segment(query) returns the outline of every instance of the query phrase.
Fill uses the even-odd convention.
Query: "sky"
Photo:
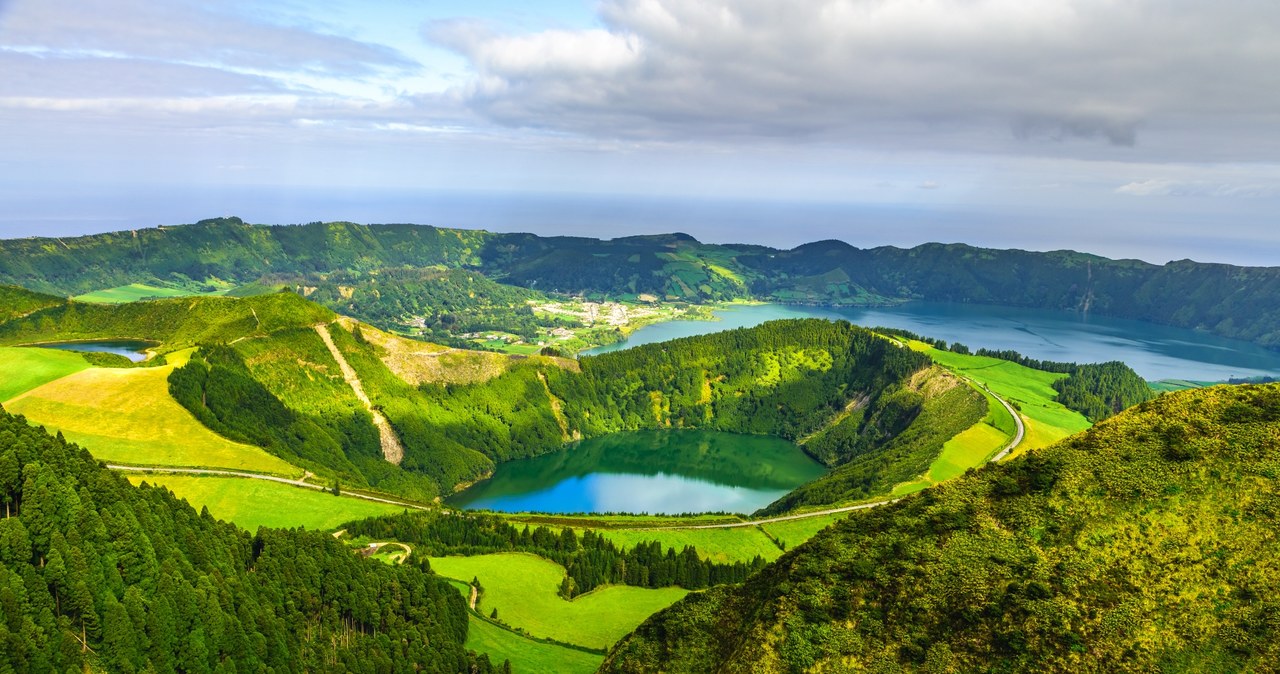
[[[633,0],[511,2],[406,0],[0,0],[0,236],[57,236],[187,222],[226,214],[271,224],[343,219],[598,236],[681,230],[708,241],[792,245],[833,237],[863,247],[943,241],[1037,250],[1068,248],[1156,262],[1186,258],[1257,265],[1280,265],[1280,2],[1255,0]]]

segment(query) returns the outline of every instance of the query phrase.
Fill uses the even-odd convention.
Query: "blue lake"
[[[777,438],[695,430],[623,432],[585,441],[547,455],[499,464],[493,477],[446,499],[447,504],[459,507],[510,512],[594,513],[617,512],[672,514],[688,512],[754,512],[801,485],[824,474],[825,468],[803,453],[795,444]]]
[[[735,307],[714,312],[718,321],[674,321],[647,326],[634,332],[626,341],[590,350],[582,355],[597,354],[638,345],[729,329],[756,325],[769,320],[812,317],[847,320],[857,325],[899,328],[952,342],[960,342],[972,348],[1012,349],[1035,359],[1072,362],[1123,361],[1148,380],[1169,379],[1212,381],[1263,375],[1280,375],[1280,353],[1249,343],[1195,331],[1143,322],[1066,312],[945,303],[911,302],[892,308],[827,308],[769,304]]]
[[[140,340],[86,340],[84,341],[74,341],[37,344],[41,348],[47,348],[83,352],[111,353],[123,356],[134,362],[141,362],[147,358],[146,350],[153,347],[158,343]]]

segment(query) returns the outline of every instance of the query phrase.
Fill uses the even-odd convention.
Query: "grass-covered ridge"
[[[738,588],[719,588],[694,595],[650,619],[611,653],[604,671],[792,671],[827,667],[905,671],[1165,671],[1267,671],[1280,657],[1280,551],[1275,534],[1280,521],[1280,385],[1211,388],[1167,395],[1130,410],[1065,441],[906,498],[897,503],[850,516],[789,553]]]

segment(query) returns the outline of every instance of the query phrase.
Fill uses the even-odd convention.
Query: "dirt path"
[[[384,458],[389,462],[399,465],[403,459],[404,449],[386,417],[372,405],[356,373],[346,360],[334,342],[326,324],[316,324],[315,329],[338,364],[344,379],[372,416],[379,431]]]
[[[478,600],[478,591],[475,585],[470,585],[470,590],[469,605],[471,610],[475,612]]]
[[[149,467],[107,464],[107,468],[127,473],[182,474],[222,476],[265,480],[294,486],[328,492],[329,487],[305,482],[300,479],[293,479],[261,474],[230,470],[150,466]],[[420,510],[433,510],[426,506],[343,490],[342,497],[348,497],[383,503]]]

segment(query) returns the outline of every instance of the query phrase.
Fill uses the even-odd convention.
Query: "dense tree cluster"
[[[201,348],[185,366],[173,370],[168,379],[170,394],[209,428],[230,439],[262,447],[289,462],[315,470],[335,474],[350,483],[365,484],[365,479],[348,457],[381,457],[378,433],[367,412],[358,411],[349,416],[307,416],[289,408],[252,376],[239,354],[229,347],[217,344]]]
[[[1086,432],[1004,464],[990,466],[891,504],[843,519],[739,585],[694,594],[651,618],[614,649],[602,669],[609,672],[802,671],[839,669],[906,672],[996,671],[1007,672],[1271,672],[1280,660],[1280,548],[1275,542],[1280,516],[1280,385],[1202,389],[1170,394],[1139,405]]]
[[[687,546],[678,551],[655,541],[644,542],[625,550],[619,549],[612,541],[590,529],[578,534],[573,528],[517,527],[501,517],[476,514],[414,513],[361,520],[346,526],[349,535],[396,540],[414,544],[416,550],[431,556],[470,555],[517,551],[536,554],[561,564],[568,572],[559,592],[567,600],[603,585],[620,584],[652,588],[677,586],[693,590],[728,583],[738,583],[764,566],[764,560],[758,556],[749,562],[718,563],[701,559],[695,547]]]
[[[420,319],[425,339],[444,343],[462,334],[497,331],[516,334],[528,340],[536,340],[540,328],[580,327],[581,323],[570,318],[535,314],[528,303],[552,301],[543,293],[511,285],[499,284],[476,272],[458,269],[392,269],[364,274],[341,272],[272,280],[288,282],[299,290],[308,292],[307,297],[338,312],[386,329],[401,328],[410,319]]]
[[[327,534],[261,529],[254,536],[196,511],[164,489],[134,487],[93,460],[89,453],[0,410],[0,490],[7,510],[0,522],[0,671],[24,672],[105,671],[193,672],[304,671],[385,672],[491,672],[490,662],[464,651],[468,617],[462,597],[446,582],[413,565],[391,566],[360,558]]]

